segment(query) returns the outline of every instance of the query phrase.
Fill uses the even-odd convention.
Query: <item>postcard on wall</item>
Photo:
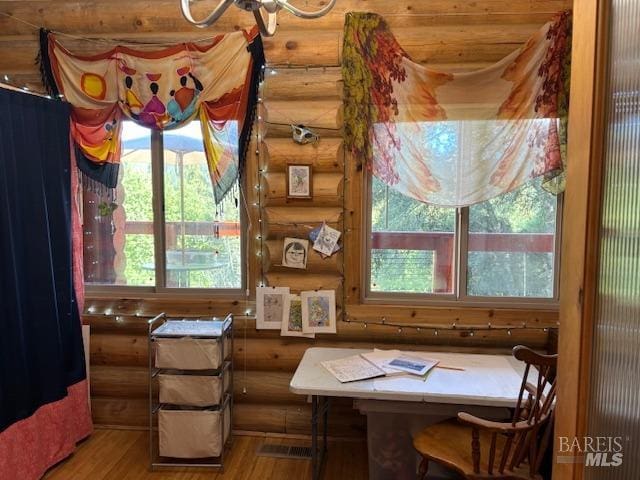
[[[302,308],[302,321],[304,333],[336,333],[336,317],[335,294],[335,290],[320,290],[316,291],[307,291],[301,292]]]
[[[293,238],[288,237],[284,238],[283,251],[282,266],[291,268],[306,269],[309,242],[305,239]]]
[[[284,316],[285,303],[288,299],[289,291],[289,287],[258,287],[256,290],[256,329],[275,329],[280,330]]]
[[[313,249],[319,252],[325,256],[329,256],[334,253],[334,249],[336,245],[341,234],[341,232],[337,230],[332,228],[325,224],[323,224],[321,229],[313,245]]]
[[[302,308],[301,297],[298,295],[289,294],[287,298],[284,311],[284,319],[282,323],[281,334],[283,336],[290,336],[299,337],[314,338],[316,334],[310,333],[303,333],[302,318]]]
[[[310,231],[308,237],[311,242],[315,243],[322,229],[325,224],[323,223],[322,225],[317,227]],[[339,244],[338,245],[337,243],[333,249],[332,254],[333,254],[337,253],[340,249],[341,248]]]

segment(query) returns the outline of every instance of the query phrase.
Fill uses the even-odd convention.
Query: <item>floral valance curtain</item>
[[[524,46],[490,67],[469,73],[448,73],[431,70],[412,61],[396,40],[382,17],[369,13],[349,13],[346,18],[342,68],[345,94],[345,124],[347,145],[355,156],[365,162],[377,178],[404,194],[423,202],[450,207],[471,205],[515,189],[534,177],[544,176],[543,187],[556,194],[564,189],[564,165],[569,76],[571,20],[570,12],[561,12],[531,37]]]
[[[106,52],[89,56],[73,54],[63,47],[51,33],[41,31],[41,48],[40,57],[44,80],[52,94],[62,94],[72,106],[71,132],[75,142],[77,162],[85,180],[97,187],[113,189],[117,182],[120,157],[122,122],[128,119],[148,128],[161,130],[179,127],[195,119],[200,120],[209,171],[214,189],[214,198],[218,204],[237,180],[249,139],[259,80],[264,62],[261,40],[255,29],[250,32],[240,31],[218,36],[207,43],[185,43],[154,51],[144,51],[118,46]]]

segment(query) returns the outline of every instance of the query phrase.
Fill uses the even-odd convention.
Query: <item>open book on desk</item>
[[[350,382],[369,379],[384,376],[386,372],[360,355],[356,354],[345,358],[320,362],[322,366],[328,370],[332,374],[342,383]]]
[[[420,376],[424,376],[434,367],[438,364],[439,360],[428,359],[409,355],[399,350],[382,350],[374,349],[373,351],[355,355],[340,359],[321,362],[321,365],[336,377],[342,383],[362,380],[384,376],[394,376],[409,373]]]

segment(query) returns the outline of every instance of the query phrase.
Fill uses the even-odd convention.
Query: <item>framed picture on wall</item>
[[[320,290],[316,291],[305,291],[301,292],[302,309],[302,324],[304,333],[336,333],[336,315],[335,294],[335,290]]]
[[[273,329],[280,330],[282,326],[285,311],[285,307],[290,291],[288,287],[258,287],[256,290],[256,329]]]
[[[302,316],[302,308],[301,297],[298,295],[290,294],[285,304],[284,319],[282,323],[281,334],[283,336],[290,336],[299,337],[314,338],[316,334],[310,333],[303,333]]]
[[[312,165],[296,164],[287,164],[286,179],[286,183],[287,199],[312,199]]]

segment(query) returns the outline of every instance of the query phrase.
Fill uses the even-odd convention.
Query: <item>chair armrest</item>
[[[520,421],[514,424],[511,422],[498,422],[486,420],[475,416],[465,412],[458,412],[458,418],[462,423],[481,429],[493,432],[506,433],[514,433],[520,431],[532,429],[534,425],[530,424],[526,421]]]
[[[513,426],[511,422],[500,422],[492,421],[480,418],[468,413],[464,412],[458,412],[458,419],[463,423],[472,426],[491,431],[504,432],[512,430]]]

